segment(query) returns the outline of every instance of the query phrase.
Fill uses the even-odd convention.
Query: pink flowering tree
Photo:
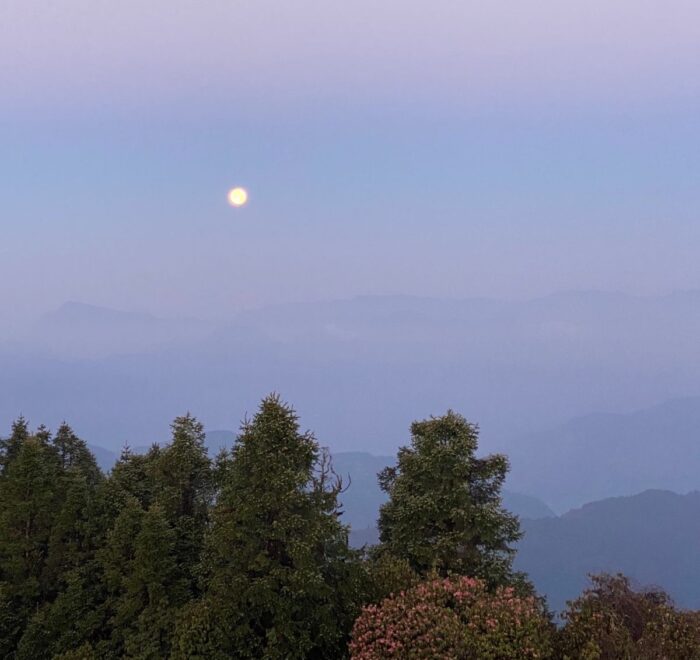
[[[484,581],[466,576],[431,580],[394,596],[387,598],[379,604],[365,607],[354,625],[350,647],[351,657],[357,660],[379,660],[387,658],[416,659],[430,659],[434,658],[495,660],[547,658],[551,654],[553,627],[536,597],[519,597],[511,587],[500,587],[494,592],[488,592]]]

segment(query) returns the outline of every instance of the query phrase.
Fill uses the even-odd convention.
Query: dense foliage
[[[539,601],[533,596],[518,597],[513,587],[499,587],[490,593],[484,580],[467,577],[433,579],[386,599],[378,605],[370,605],[365,608],[355,624],[350,647],[352,657],[359,660],[443,658],[452,659],[470,658],[487,660],[549,657],[551,653],[552,626]]]
[[[507,583],[511,578],[512,546],[520,537],[518,519],[500,506],[500,492],[508,470],[507,458],[501,454],[477,459],[478,428],[450,410],[445,416],[416,422],[411,426],[412,446],[399,449],[397,466],[386,468],[379,476],[381,487],[390,497],[380,510],[379,526],[382,549],[396,556],[407,558],[414,569],[422,575],[435,571],[444,576],[452,572],[485,578],[491,585]]]
[[[621,575],[592,575],[592,585],[577,600],[570,602],[564,617],[566,623],[561,632],[558,640],[560,657],[573,660],[656,659],[682,660],[700,658],[700,613],[683,612],[676,609],[666,593],[658,589],[651,589],[635,591],[626,577]]]
[[[563,628],[557,632],[543,605],[523,578],[511,571],[512,545],[520,536],[518,520],[501,507],[500,490],[508,468],[505,456],[477,457],[477,428],[453,412],[413,424],[411,446],[399,450],[397,465],[378,476],[389,498],[380,515],[381,543],[369,551],[352,551],[337,499],[343,488],[326,453],[310,433],[301,432],[295,412],[275,395],[265,398],[253,418],[245,422],[232,450],[211,459],[207,454],[203,426],[189,414],[173,421],[171,442],[138,454],[126,448],[108,475],[102,474],[86,444],[64,423],[53,435],[43,426],[32,432],[23,417],[14,422],[10,436],[0,441],[0,657],[19,660],[267,658],[271,659],[396,658],[700,658],[700,622],[696,614],[677,611],[662,592],[635,592],[623,577],[597,577],[592,588],[570,605]]]

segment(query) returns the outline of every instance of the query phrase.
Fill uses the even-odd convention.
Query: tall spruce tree
[[[55,453],[44,436],[29,436],[18,438],[17,423],[13,429],[13,436],[17,442],[13,447],[11,460],[6,463],[0,482],[0,602],[0,607],[9,608],[9,615],[0,616],[1,623],[11,627],[0,631],[3,644],[15,648],[31,615],[50,597],[50,589],[47,578],[46,564],[53,522],[59,508],[60,501],[57,486],[59,478],[59,468]]]
[[[351,596],[356,567],[355,558],[347,543],[347,529],[339,522],[337,499],[339,487],[321,456],[318,444],[310,433],[300,433],[297,415],[274,394],[264,399],[253,420],[245,422],[230,459],[223,462],[222,490],[213,513],[213,527],[208,539],[205,565],[208,576],[208,591],[198,611],[190,610],[177,642],[183,647],[182,635],[192,631],[196,622],[200,634],[204,631],[218,639],[221,652],[235,658],[335,658],[343,656],[345,639],[354,618],[356,602]],[[204,634],[199,649],[193,649],[193,655],[200,655],[210,642]]]
[[[145,660],[156,660],[169,657],[171,640],[174,627],[177,609],[185,604],[189,596],[187,580],[183,578],[177,564],[176,533],[169,524],[161,507],[156,503],[142,517],[140,530],[134,542],[134,556],[126,582],[121,605],[132,617],[130,621],[124,621],[124,657]]]
[[[18,454],[24,442],[29,438],[30,434],[27,420],[22,415],[18,419],[13,422],[10,436],[5,439],[0,438],[0,475],[4,474],[12,461]]]
[[[412,423],[411,429],[411,446],[399,449],[397,466],[385,468],[379,475],[380,486],[390,498],[381,508],[379,520],[380,551],[409,561],[413,569],[423,574],[434,571],[442,575],[453,573],[482,577],[494,585],[512,579],[511,565],[514,552],[511,545],[521,537],[517,518],[501,508],[501,489],[509,467],[506,457],[499,454],[477,459],[478,428],[456,413],[449,410],[445,416]]]
[[[172,424],[172,439],[170,444],[161,451],[155,464],[155,500],[162,509],[164,517],[175,532],[175,541],[176,564],[181,577],[186,580],[192,594],[196,593],[195,567],[200,563],[205,533],[209,518],[209,508],[214,495],[214,475],[204,442],[205,436],[201,422],[189,414],[176,418]]]
[[[133,573],[136,550],[136,540],[140,532],[145,511],[137,498],[132,496],[127,498],[106,537],[104,545],[97,553],[98,564],[105,593],[105,614],[107,621],[105,628],[102,632],[103,641],[98,647],[101,653],[108,657],[123,657],[126,633],[134,624],[143,607],[143,601],[129,597],[129,580]]]

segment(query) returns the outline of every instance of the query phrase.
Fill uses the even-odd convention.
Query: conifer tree
[[[2,600],[10,610],[11,618],[0,617],[11,622],[12,630],[0,630],[0,636],[16,644],[30,615],[48,598],[46,571],[46,562],[53,521],[57,511],[59,501],[57,495],[58,466],[53,450],[40,438],[28,436],[13,447],[12,460],[6,463],[4,472],[0,480],[0,589],[2,593]],[[13,430],[13,436],[17,441],[26,426],[16,424]]]
[[[205,532],[209,518],[209,509],[214,493],[214,478],[204,442],[205,436],[202,425],[191,414],[174,419],[172,426],[172,442],[159,455],[155,465],[155,499],[161,508],[166,519],[175,532],[175,547],[178,570],[194,594],[196,581],[194,575],[194,569],[200,562]]]
[[[143,605],[142,601],[126,597],[129,590],[129,580],[133,572],[136,551],[135,542],[140,532],[144,511],[139,501],[133,496],[125,499],[124,504],[112,527],[107,534],[104,545],[98,552],[97,557],[105,591],[105,615],[107,619],[106,628],[103,632],[104,640],[101,651],[107,656],[120,657],[124,655],[124,642],[127,631],[139,615]]]
[[[501,490],[508,468],[507,458],[499,454],[477,459],[478,429],[461,416],[449,410],[445,416],[412,423],[412,446],[399,449],[397,466],[384,469],[379,476],[380,485],[390,498],[381,508],[379,522],[381,551],[409,561],[413,569],[424,575],[434,570],[443,576],[452,573],[481,577],[493,585],[512,579],[511,566],[514,551],[510,546],[520,538],[518,519],[501,507]]]
[[[99,525],[99,510],[101,506],[98,487],[102,484],[103,476],[92,454],[85,443],[75,435],[70,427],[64,421],[53,439],[52,445],[59,465],[57,480],[55,485],[59,499],[59,508],[53,522],[47,561],[47,578],[53,588],[61,588],[61,582],[69,571],[79,567],[92,558],[104,532]]]
[[[63,422],[56,433],[52,441],[62,470],[67,473],[72,470],[80,472],[89,483],[96,483],[101,480],[102,475],[94,457],[84,441],[77,437],[69,425]]]
[[[54,658],[79,648],[85,644],[89,644],[88,640],[98,643],[110,630],[107,624],[107,599],[101,567],[96,560],[87,560],[86,562],[62,575],[61,588],[56,598],[37,612],[30,621],[20,641],[18,649],[18,660],[25,658],[29,660],[44,657]]]
[[[5,439],[0,439],[0,475],[4,474],[12,460],[16,457],[25,441],[29,438],[30,434],[27,420],[21,415],[12,425],[11,434],[9,438]]]
[[[135,498],[143,510],[147,510],[155,500],[157,491],[156,480],[157,464],[161,454],[161,450],[157,445],[153,445],[145,455],[135,453],[127,446],[123,448],[119,459],[111,470],[109,477],[105,482],[102,497],[106,519],[103,523],[109,528],[131,498]]]
[[[223,488],[213,513],[213,529],[208,539],[206,568],[209,576],[208,592],[201,606],[213,613],[219,622],[208,625],[224,638],[222,651],[236,658],[321,658],[342,657],[345,639],[356,613],[352,587],[356,578],[354,556],[347,546],[347,530],[338,519],[337,497],[339,485],[321,458],[319,447],[311,433],[300,433],[296,413],[273,394],[264,399],[256,416],[244,424],[223,477]]]
[[[188,583],[182,577],[177,565],[176,546],[176,534],[169,525],[161,507],[155,504],[142,517],[141,528],[134,544],[134,557],[126,583],[126,587],[121,606],[123,611],[128,612],[132,618],[131,622],[123,620],[122,625],[126,627],[125,638],[125,657],[147,660],[169,657],[171,637],[174,628],[176,612],[188,599]]]

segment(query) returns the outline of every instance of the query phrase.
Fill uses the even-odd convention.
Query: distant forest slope
[[[508,482],[510,488],[532,494],[548,502],[560,513],[588,502],[609,497],[632,495],[648,489],[661,489],[684,493],[700,488],[700,398],[682,398],[628,414],[594,414],[574,419],[565,424],[546,431],[525,436],[508,452],[513,466]]]
[[[700,491],[681,496],[667,491],[649,490],[634,496],[613,498],[591,503],[557,518],[522,521],[525,535],[519,545],[515,563],[516,568],[527,572],[540,593],[547,596],[550,607],[561,611],[566,600],[574,598],[586,584],[586,574],[598,572],[623,572],[640,585],[657,585],[667,590],[680,606],[697,609],[700,605]]]

